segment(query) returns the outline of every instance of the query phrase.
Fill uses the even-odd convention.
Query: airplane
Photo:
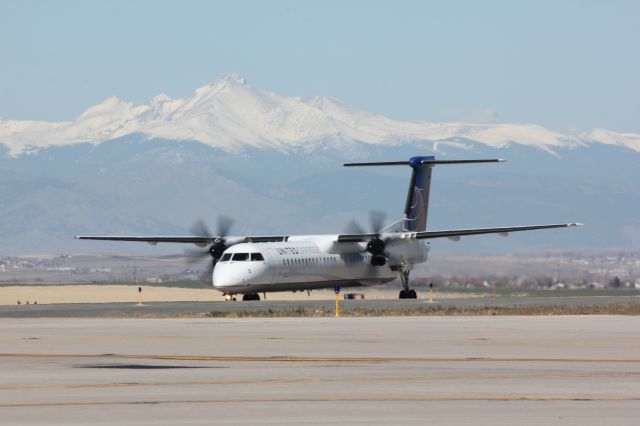
[[[501,159],[438,160],[433,156],[414,156],[406,161],[347,163],[345,167],[408,166],[412,170],[403,218],[383,228],[384,215],[378,212],[371,212],[371,232],[367,232],[353,220],[350,224],[347,233],[318,235],[228,236],[233,221],[225,216],[218,217],[218,234],[213,236],[203,222],[199,222],[191,229],[195,236],[75,236],[81,240],[96,240],[146,242],[152,245],[160,243],[179,243],[192,244],[205,249],[187,253],[187,259],[194,262],[208,257],[207,281],[211,280],[213,288],[221,292],[227,301],[236,300],[235,295],[242,295],[242,301],[260,300],[260,292],[266,298],[266,292],[299,291],[334,288],[337,293],[343,288],[385,284],[400,277],[403,289],[399,292],[399,299],[417,299],[417,294],[410,284],[410,273],[415,266],[427,261],[431,239],[444,238],[459,241],[461,237],[486,234],[498,234],[504,237],[513,232],[581,226],[581,223],[568,223],[488,228],[441,230],[427,230],[427,222],[432,171],[435,166],[459,164],[496,163],[506,161]]]

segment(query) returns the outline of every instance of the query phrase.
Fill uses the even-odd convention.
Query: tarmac
[[[640,396],[640,318],[635,316],[538,316],[421,317],[265,318],[0,318],[0,422],[4,424],[329,424],[520,424],[636,425]]]
[[[332,300],[317,300],[277,301],[263,300],[258,302],[226,302],[222,301],[196,302],[143,302],[141,306],[137,302],[123,303],[89,303],[0,305],[0,318],[71,318],[138,317],[142,316],[157,317],[195,316],[211,313],[250,312],[268,311],[275,312],[285,312],[300,309],[315,311],[333,312],[336,303]],[[462,308],[491,307],[581,306],[588,306],[624,304],[640,305],[640,296],[571,296],[569,297],[534,297],[464,298],[436,300],[432,303],[425,299],[411,300],[388,299],[384,300],[340,300],[340,308],[344,313],[353,310],[409,310],[418,308],[433,309],[453,307]]]

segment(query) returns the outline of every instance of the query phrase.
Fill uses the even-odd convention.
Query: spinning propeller
[[[351,234],[370,234],[374,236],[367,242],[366,251],[372,254],[371,265],[376,266],[382,266],[386,264],[387,256],[385,252],[386,248],[386,241],[380,238],[380,231],[383,227],[385,222],[386,214],[381,211],[370,211],[369,216],[370,228],[371,232],[367,233],[356,221],[352,219],[347,226],[346,231]]]
[[[212,234],[203,220],[199,220],[190,228],[191,232],[194,236],[199,236],[206,237],[214,243],[207,248],[201,249],[191,249],[185,250],[185,258],[187,264],[194,264],[200,262],[206,257],[210,257],[207,269],[203,275],[202,280],[210,281],[214,267],[228,247],[226,239],[233,224],[233,219],[226,216],[219,216],[217,223],[217,234]]]

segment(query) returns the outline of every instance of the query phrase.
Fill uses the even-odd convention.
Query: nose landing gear
[[[259,294],[255,293],[246,293],[242,295],[242,301],[260,301],[260,297]],[[237,300],[235,296],[233,294],[229,293],[225,293],[224,296],[225,301],[235,301]]]

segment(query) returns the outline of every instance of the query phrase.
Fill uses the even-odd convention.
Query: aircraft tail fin
[[[434,156],[415,156],[406,161],[382,162],[350,163],[344,164],[345,167],[362,166],[389,166],[408,165],[412,168],[412,172],[402,220],[402,230],[395,223],[384,229],[395,227],[394,231],[420,232],[427,230],[427,222],[432,171],[433,165],[446,164],[471,164],[476,163],[499,162],[506,161],[499,159],[467,160],[436,160]]]

